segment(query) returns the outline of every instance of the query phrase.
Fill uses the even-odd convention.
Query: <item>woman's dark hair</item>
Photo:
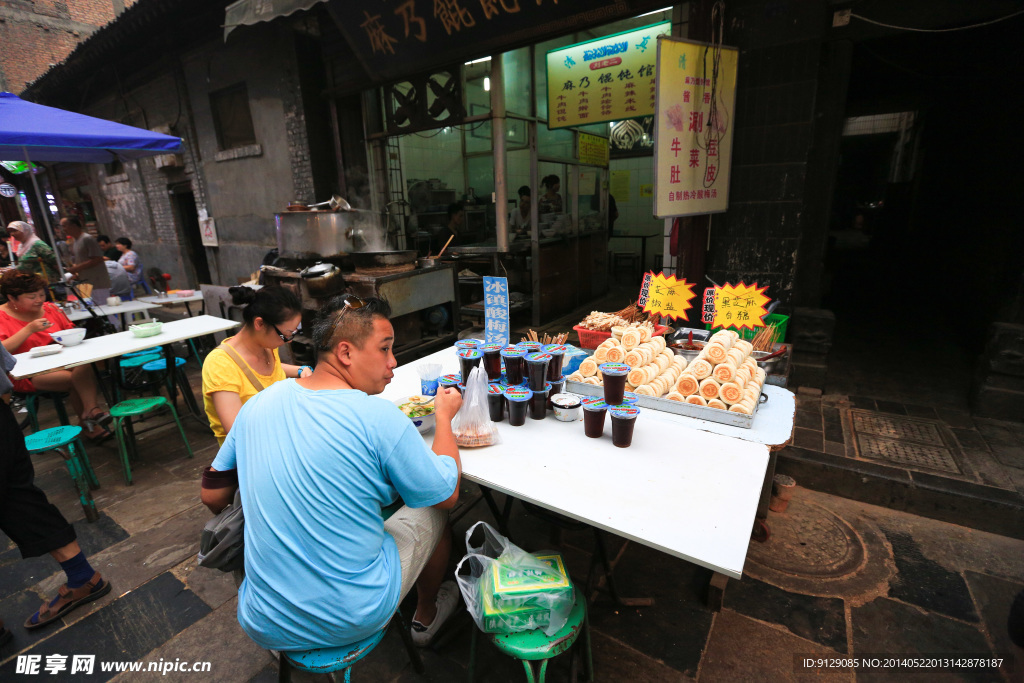
[[[127,248],[131,249],[133,245],[133,241],[126,237],[117,238],[116,243],[123,245]]]
[[[531,196],[531,190],[528,185],[524,185],[519,188],[517,193],[519,197],[526,196]]]
[[[0,280],[0,294],[9,299],[12,298],[46,289],[47,285],[47,281],[39,275],[35,273],[21,271],[13,269],[4,273]]]
[[[549,189],[553,188],[555,184],[560,184],[560,180],[559,176],[555,174],[550,175],[546,176],[542,179],[542,183],[545,187]]]
[[[107,243],[111,242],[110,237],[104,234],[98,234],[96,237],[96,241],[99,242],[107,242]]]
[[[243,306],[243,320],[245,326],[252,328],[256,318],[261,318],[270,325],[280,325],[296,314],[301,312],[301,303],[298,297],[289,289],[279,286],[266,286],[258,290],[245,286],[229,287],[233,303],[237,306]]]

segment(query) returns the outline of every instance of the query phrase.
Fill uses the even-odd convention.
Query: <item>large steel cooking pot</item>
[[[333,296],[341,292],[344,287],[344,281],[341,270],[332,263],[318,263],[301,271],[300,275],[307,288],[309,295],[315,298],[324,298]]]
[[[412,263],[416,260],[418,252],[414,250],[404,250],[402,251],[381,251],[359,252],[350,254],[353,264],[357,269],[370,268],[383,268],[403,265]]]
[[[347,212],[305,211],[291,211],[284,213],[275,214],[276,235],[279,254],[283,259],[312,260],[335,257],[354,251],[356,247],[352,237],[352,232],[356,227],[355,213]]]

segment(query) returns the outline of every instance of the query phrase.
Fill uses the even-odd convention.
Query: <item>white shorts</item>
[[[410,508],[404,505],[392,516],[384,522],[384,530],[394,538],[398,549],[401,567],[401,590],[399,602],[403,600],[411,589],[446,531],[448,519],[448,511],[431,507],[423,508]]]

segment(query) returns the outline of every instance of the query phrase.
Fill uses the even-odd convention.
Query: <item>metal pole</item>
[[[508,220],[508,193],[506,179],[506,115],[502,55],[494,55],[491,60],[491,82],[490,99],[492,119],[492,139],[494,172],[497,251],[507,253],[509,249]]]
[[[43,215],[43,219],[47,234],[52,241],[54,254],[58,265],[58,277],[63,283],[65,269],[64,268],[56,238],[50,222],[50,216],[49,207],[45,197],[41,191],[37,180],[35,174],[31,168],[32,164],[25,147],[23,147],[24,160],[30,164],[29,173]]]

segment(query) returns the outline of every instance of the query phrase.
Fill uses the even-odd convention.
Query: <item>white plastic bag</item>
[[[478,522],[466,532],[467,553],[456,568],[456,577],[467,608],[479,628],[487,633],[509,633],[541,629],[550,637],[565,625],[574,603],[574,589],[560,554],[553,552],[527,553],[499,534],[486,522]],[[484,540],[480,547],[473,547],[470,539],[479,526]]]
[[[496,425],[491,421],[488,406],[488,384],[485,370],[478,366],[472,370],[466,384],[462,405],[452,422],[452,428],[458,447],[481,447],[501,443]]]

